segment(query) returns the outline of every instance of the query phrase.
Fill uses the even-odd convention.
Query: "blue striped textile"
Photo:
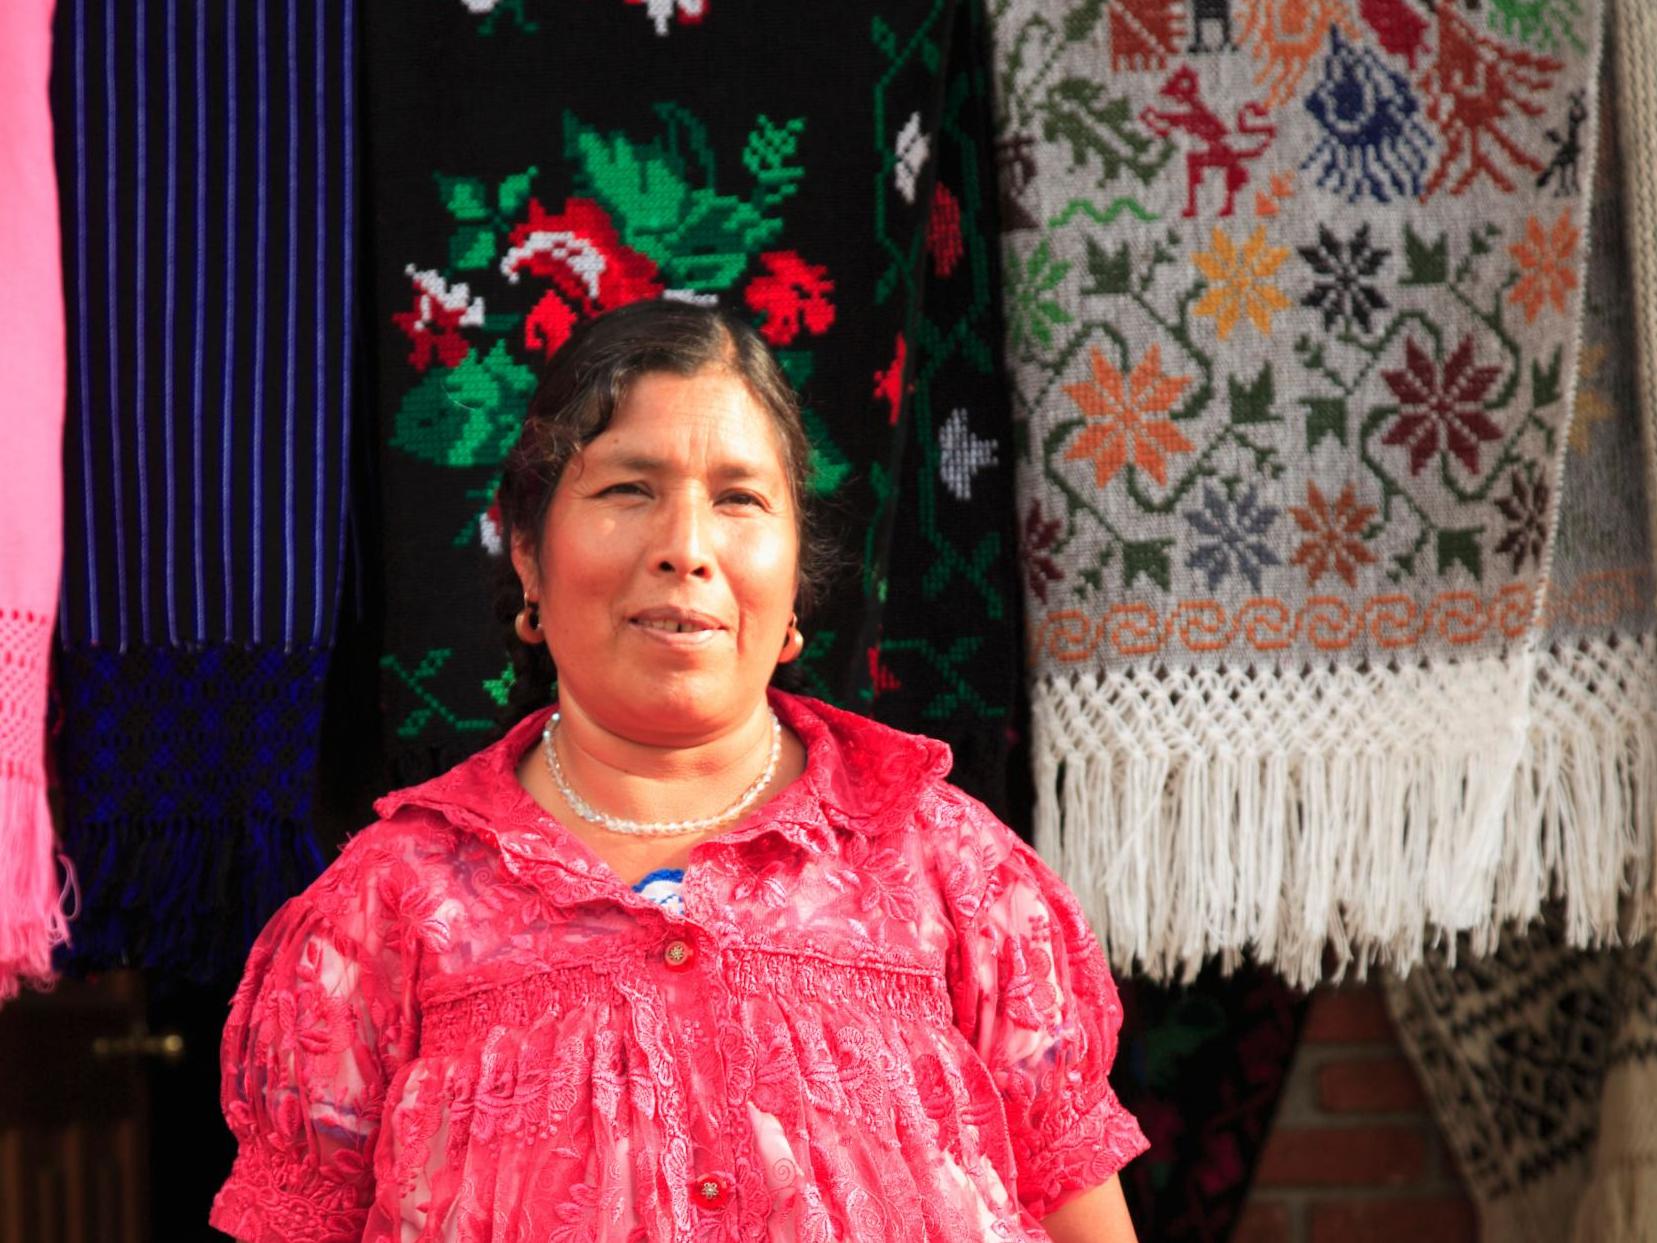
[[[349,522],[355,320],[356,0],[58,0],[52,90],[62,217],[69,370],[65,447],[65,556],[59,626],[63,727],[57,746],[65,801],[65,845],[82,875],[82,907],[65,967],[137,962],[207,978],[239,968],[251,931],[321,865],[311,832],[324,677],[339,618]]]

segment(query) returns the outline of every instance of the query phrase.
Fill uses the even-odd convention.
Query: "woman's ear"
[[[526,534],[514,530],[510,542],[512,563],[523,588],[526,599],[538,595],[539,587],[539,570],[535,551],[529,538]]]

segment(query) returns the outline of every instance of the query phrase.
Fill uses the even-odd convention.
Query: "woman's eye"
[[[615,494],[628,494],[641,495],[645,492],[643,486],[635,482],[623,482],[610,485],[600,490],[597,495],[604,496]]]
[[[756,495],[749,492],[734,492],[725,494],[724,501],[747,505],[761,506],[764,502]]]

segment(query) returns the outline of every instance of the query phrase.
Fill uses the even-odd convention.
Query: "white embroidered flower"
[[[915,200],[918,176],[929,155],[929,140],[921,129],[921,117],[918,111],[913,113],[898,135],[895,147],[894,181],[896,189],[905,201],[912,204]]]
[[[704,292],[688,289],[666,289],[661,295],[661,299],[665,301],[675,301],[703,307],[718,307],[718,294],[714,292]]]
[[[644,0],[647,13],[651,19],[659,36],[666,36],[669,32],[669,26],[677,11],[682,22],[697,22],[704,16],[706,9],[706,0]]]
[[[489,14],[502,0],[462,0],[463,6],[471,13],[479,15]]]
[[[500,263],[500,269],[511,283],[517,283],[521,267],[533,257],[543,255],[566,265],[582,282],[589,298],[595,301],[599,299],[600,283],[607,265],[604,253],[593,241],[576,233],[567,231],[538,230],[529,234],[520,245],[510,248]]]
[[[479,531],[480,541],[485,550],[493,557],[501,556],[505,551],[505,544],[500,515],[496,507],[492,506],[479,516]]]
[[[972,480],[981,469],[999,465],[996,445],[994,440],[976,437],[969,429],[967,410],[958,407],[952,413],[940,433],[940,475],[944,484],[954,496],[963,501],[970,501]]]
[[[485,319],[484,301],[481,296],[472,300],[467,283],[457,283],[450,287],[437,270],[420,270],[411,264],[404,269],[418,292],[417,303],[420,326],[428,327],[440,322],[446,328],[483,326]]]

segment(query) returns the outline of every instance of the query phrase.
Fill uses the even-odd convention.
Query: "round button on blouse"
[[[693,964],[695,957],[694,947],[686,940],[675,940],[667,944],[663,952],[664,961],[669,970],[682,971],[686,970]]]
[[[726,1180],[715,1174],[706,1174],[696,1178],[692,1183],[692,1198],[703,1209],[711,1211],[723,1209],[729,1200],[729,1189]]]

